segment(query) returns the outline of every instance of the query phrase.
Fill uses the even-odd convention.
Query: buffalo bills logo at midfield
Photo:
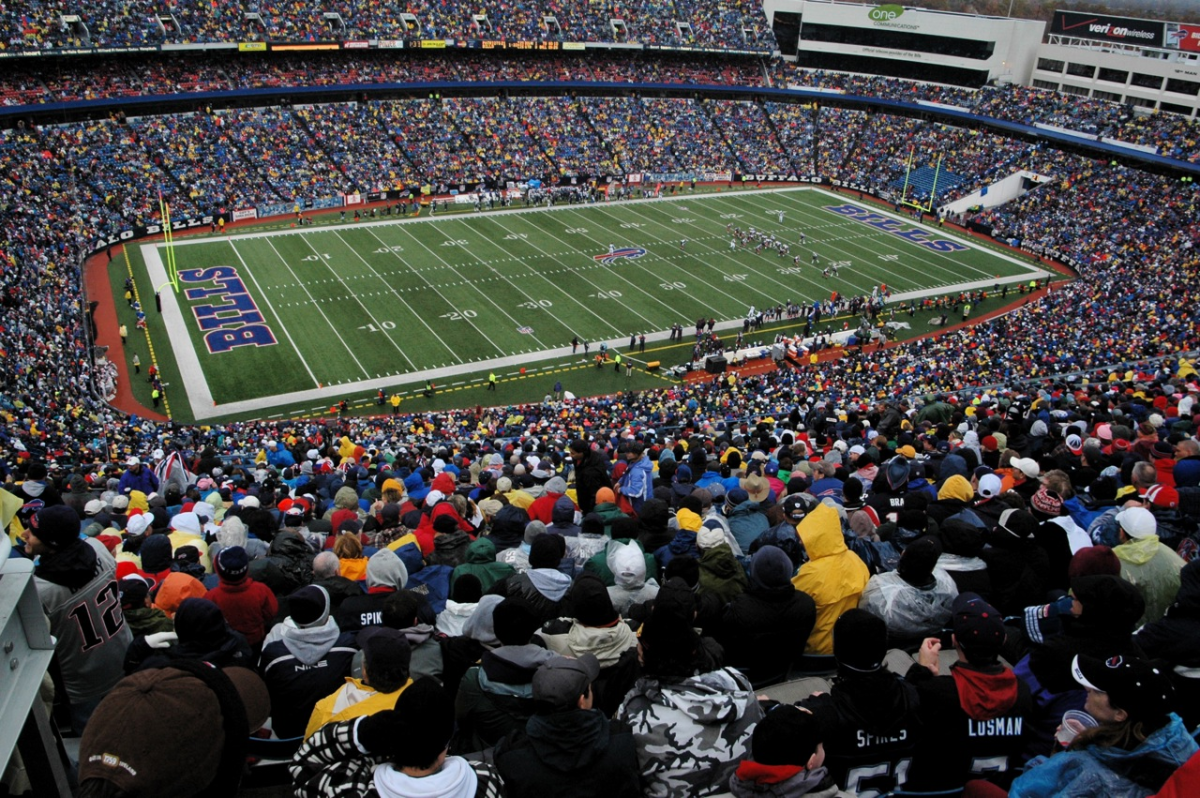
[[[634,259],[642,257],[647,253],[647,249],[641,248],[628,247],[615,249],[608,253],[593,256],[595,261],[602,262],[609,262],[621,259]]]

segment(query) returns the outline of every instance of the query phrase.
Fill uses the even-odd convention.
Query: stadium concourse
[[[1199,227],[1194,183],[1126,164],[923,120],[828,105],[649,95],[609,85],[602,96],[452,96],[334,103],[27,122],[18,113],[0,136],[3,317],[0,327],[0,461],[6,568],[29,563],[57,645],[51,692],[59,728],[77,736],[79,796],[227,795],[266,784],[299,795],[882,795],[898,788],[1023,796],[1197,794],[1200,640],[1196,623],[1200,504],[1196,298]],[[772,172],[844,181],[881,195],[904,168],[905,141],[946,153],[962,196],[1022,167],[1054,178],[1020,198],[960,220],[1030,252],[1072,262],[1079,278],[999,315],[900,345],[746,376],[637,393],[419,414],[186,425],[121,413],[108,404],[116,371],[99,353],[82,287],[84,259],[96,237],[156,221],[159,186],[181,214],[284,205],[384,187],[617,173]],[[500,80],[820,86],[873,97],[944,100],[991,119],[1069,124],[1157,149],[1183,166],[1200,158],[1194,123],[1167,115],[1134,119],[1125,107],[1018,87],[975,91],[805,71],[768,60],[598,55],[520,58],[449,53],[421,59],[375,55],[260,61],[184,55],[22,66],[0,77],[8,105],[264,87]],[[244,40],[241,9],[179,4],[171,27],[141,25],[127,3],[101,2],[88,30],[101,45]],[[770,51],[769,30],[757,7],[676,2],[707,46],[742,48]],[[1,12],[7,48],[51,51],[71,43],[59,3],[15,3]],[[317,37],[306,11],[265,4],[260,17],[265,36]],[[559,24],[601,42],[618,38],[583,2],[556,9]],[[684,34],[642,3],[623,10],[633,29],[668,45]],[[483,2],[493,22],[529,34],[538,19]],[[380,7],[362,11],[364,36],[405,30]],[[453,37],[468,20],[419,12],[422,31]],[[18,761],[4,776],[10,795],[31,790]],[[247,764],[247,755],[285,758],[287,770]]]

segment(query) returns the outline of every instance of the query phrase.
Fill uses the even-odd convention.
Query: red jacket
[[[554,506],[557,500],[565,494],[547,492],[540,497],[534,500],[527,510],[530,520],[540,520],[548,526],[553,522],[552,514]]]
[[[204,597],[218,605],[222,611],[229,626],[244,635],[252,648],[256,648],[262,644],[268,628],[278,612],[278,603],[274,593],[265,585],[247,576],[241,581],[232,583],[222,580],[218,586],[208,591]]]

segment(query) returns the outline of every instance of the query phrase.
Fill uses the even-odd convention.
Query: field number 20
[[[477,317],[477,312],[473,310],[469,309],[457,312],[452,312],[440,315],[440,317],[450,321],[454,321],[472,319]]]

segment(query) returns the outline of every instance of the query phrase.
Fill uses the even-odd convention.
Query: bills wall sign
[[[604,254],[594,256],[595,261],[604,263],[611,262],[621,259],[634,259],[642,257],[648,252],[643,248],[625,247],[627,248],[620,248]]]
[[[265,323],[262,315],[233,266],[220,266],[211,268],[179,271],[180,282],[196,286],[186,288],[184,293],[188,300],[210,300],[205,304],[192,305],[192,310],[209,352],[213,354],[227,352],[242,346],[268,346],[277,344],[276,337]]]
[[[826,210],[839,214],[892,234],[935,251],[945,253],[963,251],[969,249],[965,245],[949,240],[935,239],[929,231],[914,227],[907,227],[904,222],[854,205],[847,204],[836,206],[825,206]]]

